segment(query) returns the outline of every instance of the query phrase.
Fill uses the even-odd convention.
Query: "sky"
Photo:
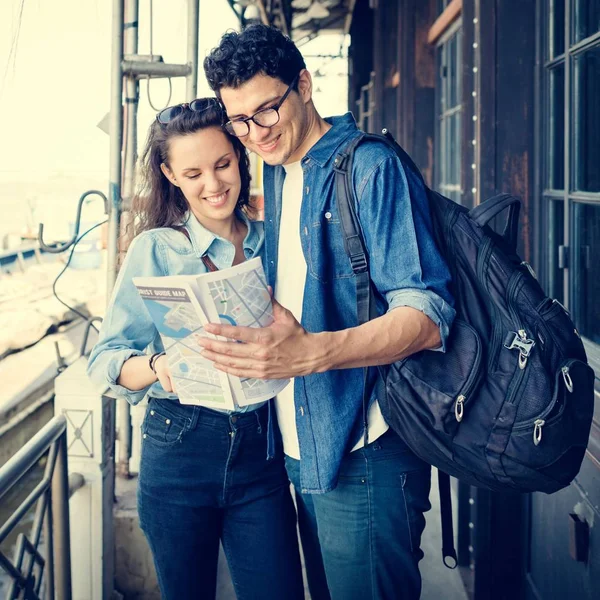
[[[1,132],[4,143],[0,145],[0,170],[25,174],[54,174],[61,171],[106,172],[108,165],[108,136],[96,126],[108,112],[110,105],[110,71],[111,3],[107,0],[1,0],[0,5],[0,115],[4,116]],[[185,57],[186,0],[153,0],[153,51],[164,56],[165,62],[184,63]],[[224,30],[238,27],[237,20],[226,0],[200,0],[200,59],[215,46]],[[149,0],[140,0],[139,54],[149,53]],[[140,103],[139,122],[141,140],[155,112],[148,104],[146,80],[140,83]],[[170,96],[168,80],[151,80],[150,95],[153,104],[158,108],[164,106]],[[170,104],[183,101],[185,86],[184,79],[174,79]],[[200,67],[198,81],[198,96],[211,94]]]
[[[4,216],[0,226],[0,239],[8,231],[19,230],[26,221],[32,229],[37,229],[37,222],[50,219],[56,221],[70,206],[74,212],[78,196],[89,188],[98,187],[104,192],[108,186],[109,137],[97,126],[110,109],[110,59],[112,2],[108,0],[0,0],[0,113],[2,117],[0,153],[0,203]],[[162,54],[166,63],[184,63],[186,59],[187,2],[183,0],[153,0],[152,39],[154,54]],[[212,95],[205,80],[201,67],[202,59],[218,42],[225,30],[238,28],[238,21],[226,0],[200,0],[198,96]],[[308,58],[307,66],[313,72],[320,68],[324,76],[315,79],[315,102],[322,115],[346,112],[346,62]],[[167,80],[151,80],[149,93],[152,103],[157,109],[185,100],[185,79],[172,79],[172,94]],[[141,81],[138,120],[138,143],[142,144],[156,111],[149,105],[147,81]],[[150,0],[139,0],[139,54],[150,54]],[[337,52],[341,42],[340,36],[321,36],[300,49],[306,54]]]

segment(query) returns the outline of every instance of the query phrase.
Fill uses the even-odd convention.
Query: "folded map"
[[[289,380],[263,380],[250,378],[246,379],[227,374],[214,368],[213,363],[201,355],[202,348],[197,341],[199,337],[216,338],[204,330],[205,324],[218,322],[249,327],[265,327],[273,322],[272,304],[260,258],[255,258],[233,267],[213,272],[190,276],[138,277],[133,280],[160,335],[167,355],[173,385],[181,403],[232,410],[272,398],[288,384]]]

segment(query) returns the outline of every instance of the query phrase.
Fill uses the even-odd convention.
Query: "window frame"
[[[538,252],[540,257],[542,280],[547,289],[550,280],[551,250],[548,243],[550,237],[550,202],[557,200],[563,202],[564,220],[563,245],[568,249],[570,257],[563,269],[563,280],[562,284],[564,303],[568,311],[577,306],[576,299],[574,259],[572,244],[576,234],[575,208],[577,204],[582,203],[600,207],[600,192],[577,191],[575,162],[577,151],[578,86],[575,62],[587,51],[600,47],[600,31],[576,42],[575,0],[551,0],[551,2],[540,2],[540,89],[542,94],[539,145],[539,157],[541,168],[538,198],[541,205],[539,213],[541,218]],[[552,152],[556,149],[551,145],[552,124],[550,84],[550,70],[564,64],[564,88],[563,93],[564,107],[563,148],[563,189],[551,189],[550,184],[550,166],[553,162]],[[557,2],[564,3],[565,24],[563,52],[555,56],[551,54],[554,44],[552,37],[554,22],[554,8]],[[600,345],[586,338],[582,331],[582,338],[590,364],[600,379]],[[579,315],[573,314],[576,321]]]
[[[463,140],[462,134],[464,114],[463,82],[462,63],[463,41],[462,20],[459,16],[436,41],[436,68],[435,105],[435,162],[434,177],[435,187],[441,194],[451,197],[454,193],[460,198],[464,193],[462,180]],[[450,108],[442,107],[442,98],[447,88],[447,82],[440,73],[443,57],[448,44],[454,37],[457,53],[455,60],[456,72],[456,82],[454,86],[457,103]],[[451,163],[447,147],[447,135],[451,127],[451,118],[457,114],[461,115],[459,125],[456,132],[458,147],[452,154],[457,162],[454,175],[458,175],[458,183],[448,183],[448,173]]]

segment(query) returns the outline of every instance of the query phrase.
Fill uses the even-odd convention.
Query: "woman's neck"
[[[214,234],[233,243],[236,246],[241,246],[247,232],[247,225],[238,217],[234,211],[229,219],[221,220],[214,220],[208,219],[194,215],[201,225]]]

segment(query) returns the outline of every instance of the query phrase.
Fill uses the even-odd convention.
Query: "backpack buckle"
[[[334,160],[334,170],[345,172],[347,169],[348,155],[344,153],[340,153],[342,154],[338,154]]]
[[[519,368],[524,369],[531,351],[535,344],[535,341],[527,338],[527,334],[524,330],[520,330],[517,332],[510,332],[504,344],[504,347],[510,350],[517,349],[519,352]]]
[[[355,274],[359,273],[363,273],[368,270],[368,266],[365,254],[361,253],[362,254],[352,255],[350,256],[350,260],[352,269]]]

